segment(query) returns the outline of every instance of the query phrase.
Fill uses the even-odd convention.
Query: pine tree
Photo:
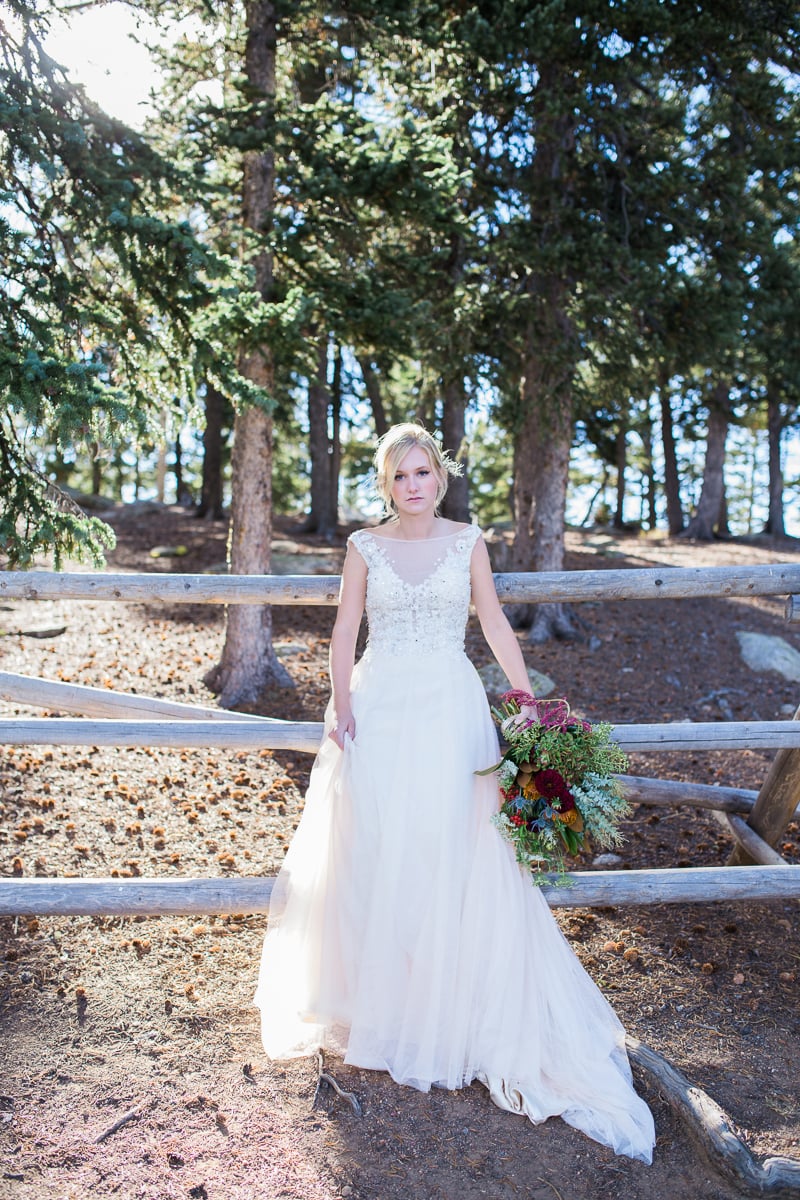
[[[176,195],[195,193],[196,185],[142,137],[95,106],[42,48],[48,18],[32,0],[9,0],[9,18],[0,24],[0,248],[4,285],[0,292],[0,548],[10,565],[26,566],[38,552],[50,552],[57,567],[65,556],[88,557],[99,564],[113,536],[103,524],[79,511],[46,475],[39,439],[45,432],[59,450],[111,443],[118,430],[140,438],[174,393],[187,390],[193,355],[214,360],[223,376],[231,371],[224,348],[198,329],[196,318],[214,302],[214,282],[224,268],[195,238],[188,221],[173,218]]]

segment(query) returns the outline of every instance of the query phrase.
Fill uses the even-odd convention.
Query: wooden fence
[[[0,744],[210,747],[316,752],[322,724],[286,722],[154,699],[0,672],[0,698],[70,712],[89,713],[89,718],[0,718]],[[800,896],[800,865],[790,865],[760,833],[754,817],[770,797],[740,789],[621,776],[629,798],[639,804],[695,806],[712,810],[754,866],[574,872],[567,875],[568,886],[545,886],[545,893],[551,906],[615,905],[733,900],[776,900]],[[272,880],[263,878],[185,879],[5,879],[0,880],[0,914],[182,914],[267,911]],[[0,573],[0,596],[7,599],[70,600],[165,603],[334,604],[338,602],[338,576],[206,576],[163,574],[61,574],[37,571]],[[497,590],[502,601],[531,603],[637,599],[723,598],[786,595],[788,618],[793,620],[800,586],[800,563],[749,567],[639,569],[496,575]],[[800,721],[744,722],[617,725],[613,734],[627,752],[750,749],[778,750],[800,761]],[[781,801],[786,819],[795,814],[796,796],[787,808],[785,794]]]

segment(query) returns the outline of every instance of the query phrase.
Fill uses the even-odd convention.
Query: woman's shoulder
[[[350,533],[347,539],[347,544],[356,546],[358,548],[362,547],[366,542],[373,540],[376,536],[380,537],[382,535],[376,533],[376,529],[381,528],[366,526],[358,529]]]
[[[354,548],[358,554],[367,564],[371,565],[375,555],[379,554],[380,550],[379,544],[381,537],[374,532],[376,527],[364,527],[352,532],[347,539],[347,549]]]
[[[482,538],[482,529],[476,524],[472,523],[454,522],[448,522],[452,526],[449,536],[456,538],[458,545],[465,545],[469,548],[474,547]]]

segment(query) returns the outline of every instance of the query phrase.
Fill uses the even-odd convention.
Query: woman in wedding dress
[[[654,1133],[651,1112],[633,1089],[621,1023],[564,939],[544,898],[516,863],[513,850],[490,822],[499,805],[497,778],[474,774],[499,760],[497,736],[480,679],[463,650],[470,599],[489,645],[513,688],[530,691],[522,651],[497,599],[487,550],[478,528],[443,519],[436,512],[455,467],[421,425],[399,425],[380,440],[376,457],[377,484],[391,518],[385,525],[351,534],[342,574],[341,599],[331,641],[332,695],[302,817],[273,890],[257,993],[265,1052],[274,1060],[330,1049],[355,1066],[387,1071],[401,1085],[459,1088],[479,1079],[499,1106],[537,1123],[555,1115],[621,1154],[651,1162]],[[365,606],[369,625],[368,648],[354,666],[356,641]]]

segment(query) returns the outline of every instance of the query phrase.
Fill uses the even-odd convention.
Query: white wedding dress
[[[265,1052],[276,1060],[330,1048],[352,1065],[388,1071],[396,1081],[426,1090],[432,1085],[456,1089],[479,1079],[499,1106],[539,1122],[556,1115],[617,1152],[650,1162],[654,1137],[652,1113],[633,1089],[621,1024],[564,939],[542,895],[517,866],[512,849],[489,821],[499,804],[496,779],[473,774],[499,760],[498,742],[481,681],[463,649],[470,597],[470,557],[481,531],[471,526],[444,537],[406,543],[362,529],[349,539],[368,566],[367,607],[370,641],[351,679],[356,735],[341,752],[326,735],[313,768],[305,809],[273,891],[257,994]]]

